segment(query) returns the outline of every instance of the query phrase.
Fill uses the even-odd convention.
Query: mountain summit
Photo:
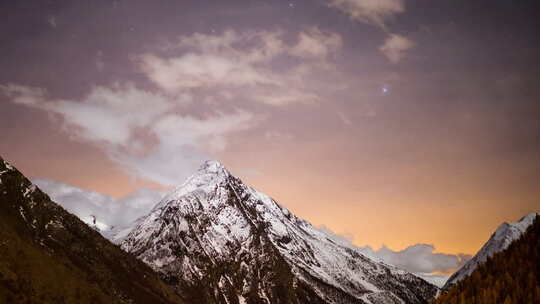
[[[501,227],[514,227],[519,229],[526,228],[515,241],[511,241],[508,247],[501,251],[489,256],[486,261],[478,265],[472,273],[458,282],[438,297],[432,304],[458,304],[465,303],[486,304],[501,303],[505,304],[512,303],[535,304],[540,303],[540,269],[539,265],[540,257],[540,216],[533,213],[525,217],[517,223],[505,225]]]
[[[208,191],[212,189],[204,189],[208,187],[212,188],[218,185],[225,185],[231,176],[229,172],[220,162],[207,160],[201,165],[195,174],[188,178],[185,182],[170,193],[163,199],[161,203],[176,198],[181,197],[193,191]]]
[[[308,222],[297,217],[266,195],[244,184],[217,161],[207,161],[182,185],[174,190],[155,206],[147,216],[139,220],[134,228],[120,245],[123,249],[134,254],[161,274],[165,280],[176,287],[179,294],[186,296],[187,302],[194,303],[351,303],[426,303],[438,292],[436,287],[411,274],[365,256],[353,245],[344,243],[338,237],[317,229]]]
[[[450,277],[443,287],[444,290],[447,290],[460,281],[472,274],[477,267],[482,263],[483,263],[491,256],[508,248],[511,243],[519,239],[532,224],[539,213],[530,213],[519,220],[518,222],[509,224],[505,222],[500,225],[490,238],[472,259],[468,261],[465,265]]]

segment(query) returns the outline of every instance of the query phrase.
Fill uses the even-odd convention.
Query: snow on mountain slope
[[[353,245],[345,244],[337,237],[317,229],[307,222],[295,216],[266,195],[242,183],[240,179],[233,176],[218,162],[208,161],[187,181],[164,198],[146,217],[142,218],[121,244],[123,249],[134,254],[160,273],[184,295],[188,295],[186,300],[201,303],[277,303],[425,303],[436,294],[437,288],[416,276],[365,256]]]
[[[450,277],[443,287],[446,290],[450,288],[455,284],[471,274],[476,269],[478,265],[486,261],[488,257],[493,255],[508,248],[510,244],[521,236],[533,222],[538,213],[531,213],[521,219],[517,222],[512,224],[504,223],[500,225],[490,238],[472,259],[468,261],[465,265]]]
[[[414,274],[432,284],[440,288],[442,288],[448,279],[450,277],[443,275],[431,273],[414,273]]]

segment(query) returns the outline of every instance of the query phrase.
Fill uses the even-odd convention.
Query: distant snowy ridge
[[[450,277],[443,287],[444,290],[448,289],[471,274],[479,265],[487,260],[487,258],[508,248],[512,242],[520,238],[521,236],[533,222],[536,216],[540,215],[539,213],[530,213],[515,223],[509,224],[506,222],[500,225],[490,238],[472,259],[468,261],[465,265]]]
[[[442,288],[448,279],[450,277],[443,275],[431,273],[414,273],[415,275],[436,286],[440,288]]]
[[[168,195],[145,217],[139,220],[121,244],[123,249],[134,254],[163,275],[165,279],[175,285],[182,294],[191,295],[190,301],[205,303],[241,303],[245,299],[259,303],[363,303],[368,304],[391,303],[426,303],[439,291],[435,286],[414,275],[364,255],[359,247],[344,242],[334,235],[316,228],[306,221],[297,217],[266,195],[246,185],[239,179],[231,175],[219,162],[208,161],[182,185]]]

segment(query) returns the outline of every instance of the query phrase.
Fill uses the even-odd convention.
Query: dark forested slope
[[[496,303],[507,304],[515,303],[532,304],[540,304],[540,217],[536,216],[534,222],[520,238],[512,243],[507,249],[494,255],[481,265],[468,277],[458,283],[446,293],[442,294],[433,304],[492,304]]]
[[[107,240],[76,217],[55,203],[44,193],[36,187],[17,170],[0,158],[0,303],[181,303],[177,296],[158,277],[149,267]]]

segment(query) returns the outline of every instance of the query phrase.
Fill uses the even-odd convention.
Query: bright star
[[[382,90],[383,93],[388,93],[389,91],[389,89],[385,87],[383,87]]]

